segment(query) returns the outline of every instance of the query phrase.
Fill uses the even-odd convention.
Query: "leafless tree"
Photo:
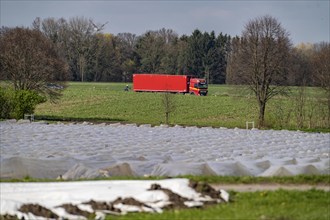
[[[171,29],[167,29],[163,28],[161,29],[156,32],[158,36],[162,38],[164,43],[167,44],[171,43],[172,42],[176,39],[178,38],[178,34]]]
[[[32,25],[34,29],[38,29],[49,39],[56,45],[57,51],[68,63],[70,67],[71,77],[72,80],[79,80],[83,81],[90,80],[96,80],[98,75],[96,71],[98,68],[98,61],[101,51],[100,47],[102,39],[102,31],[108,22],[102,24],[96,23],[91,19],[88,19],[84,17],[72,17],[68,21],[63,18],[58,19],[52,18],[48,18],[41,20],[37,18]]]
[[[136,35],[135,34],[127,33],[119,33],[117,36],[120,42],[122,42],[127,47],[126,49],[130,51],[132,53],[137,42],[137,38],[138,39]]]
[[[61,94],[52,87],[49,86],[49,83],[56,82],[60,79],[65,80],[68,73],[67,65],[57,54],[53,44],[38,30],[32,30],[24,28],[14,28],[6,32],[0,36],[0,49],[1,73],[4,77],[12,82],[16,90],[30,90],[49,95],[52,99],[57,97]]]
[[[85,81],[85,74],[88,63],[95,62],[96,57],[99,51],[96,45],[98,44],[96,34],[103,30],[104,26],[109,22],[99,25],[94,23],[92,19],[88,19],[84,17],[73,17],[68,21],[67,30],[68,28],[69,47],[71,59],[72,60],[77,71],[76,79],[80,78],[81,81]]]
[[[171,94],[170,92],[166,92],[162,94],[162,105],[164,110],[165,116],[165,124],[169,124],[169,122],[170,114],[175,111],[176,107],[175,99],[174,94]]]
[[[312,60],[314,73],[317,85],[319,85],[325,92],[327,100],[328,106],[328,124],[330,124],[330,62],[330,43],[322,42],[324,43],[316,44],[314,47],[314,52]]]
[[[299,45],[294,47],[291,51],[290,61],[291,65],[290,70],[287,81],[287,85],[294,86],[312,86],[314,82],[312,74],[311,58],[312,54],[312,49],[311,49],[303,44],[299,44]]]
[[[255,94],[259,108],[259,126],[264,126],[264,120],[266,105],[269,100],[275,96],[280,94],[284,94],[288,89],[284,86],[288,72],[288,59],[291,46],[289,35],[286,31],[276,19],[268,15],[251,20],[247,23],[238,42],[236,42],[236,48],[231,52],[234,53],[230,58],[230,62],[235,62],[235,65],[230,65],[231,82],[237,84],[246,84],[249,88]]]
[[[40,30],[41,21],[40,17],[36,17],[32,24],[32,28],[36,30]]]
[[[59,41],[60,29],[61,28],[60,24],[57,19],[51,18],[47,18],[43,20],[41,24],[41,29],[44,34],[54,43],[56,43]]]
[[[118,43],[117,44],[121,53],[121,65],[123,81],[131,81],[133,73],[136,71],[137,62],[136,62],[134,57],[135,53],[134,54],[136,43],[137,45],[138,38],[135,34],[127,33],[119,33],[116,37]]]

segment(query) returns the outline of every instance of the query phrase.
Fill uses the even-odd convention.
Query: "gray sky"
[[[283,0],[271,1],[264,0],[254,1],[243,0],[241,1],[196,1],[177,1],[173,0],[163,1],[160,0],[156,1],[113,1],[107,0],[103,1],[59,0],[33,0],[1,0],[0,22],[1,26],[8,26],[10,27],[21,26],[29,27],[35,18],[39,17],[43,19],[51,17],[68,19],[72,17],[83,16],[87,18],[91,18],[97,23],[102,24],[109,21],[103,32],[108,33],[116,34],[124,32],[128,32],[140,35],[149,30],[158,30],[162,28],[167,28],[172,29],[180,35],[184,34],[189,35],[196,29],[209,32],[214,30],[216,34],[222,33],[232,35],[230,36],[240,35],[246,23],[251,19],[268,14],[276,18],[290,34],[293,44],[303,43],[317,43],[323,41],[330,42],[329,31],[329,14],[330,8],[329,4],[330,0],[315,1],[311,0],[300,1],[296,0],[287,1]]]

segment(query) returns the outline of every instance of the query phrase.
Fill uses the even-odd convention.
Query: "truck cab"
[[[200,96],[206,96],[208,92],[208,85],[205,79],[195,78],[190,78],[189,84],[189,88],[190,94],[194,94]]]

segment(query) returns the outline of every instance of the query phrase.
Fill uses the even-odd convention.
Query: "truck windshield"
[[[194,87],[202,89],[207,89],[208,87],[209,86],[205,83],[199,83],[194,85],[196,86]]]

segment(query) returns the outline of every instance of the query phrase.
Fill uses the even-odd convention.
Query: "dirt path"
[[[289,190],[302,190],[300,191],[306,190],[315,189],[327,191],[330,191],[330,185],[317,185],[297,184],[284,184],[269,183],[265,184],[211,184],[211,186],[217,190],[223,189],[227,191],[233,190],[234,191],[241,192],[245,192],[266,191],[272,191],[280,189]]]

